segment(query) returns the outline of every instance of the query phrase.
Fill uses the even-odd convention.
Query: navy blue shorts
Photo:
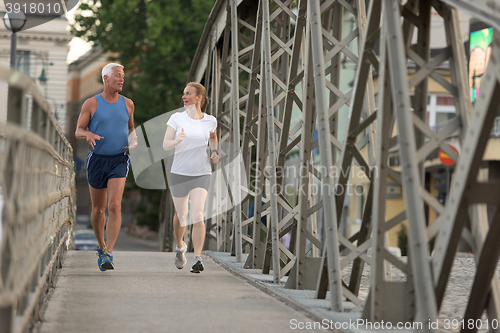
[[[169,180],[169,187],[173,197],[178,198],[184,197],[188,195],[190,191],[196,188],[202,188],[208,191],[210,185],[210,181],[211,175],[191,176],[180,175],[172,173]]]
[[[130,156],[124,153],[116,155],[101,155],[90,152],[88,156],[86,165],[87,171],[87,180],[91,187],[96,188],[96,189],[107,188],[107,180],[114,178],[123,178],[127,177],[130,164]]]

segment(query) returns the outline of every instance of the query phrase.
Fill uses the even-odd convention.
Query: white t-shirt
[[[208,145],[209,133],[213,133],[217,127],[217,119],[214,117],[205,113],[203,118],[199,120],[192,119],[187,115],[187,111],[174,113],[166,123],[175,130],[174,140],[183,129],[186,136],[184,141],[175,146],[175,153],[171,173],[188,176],[211,175],[211,170],[209,158],[206,150]]]

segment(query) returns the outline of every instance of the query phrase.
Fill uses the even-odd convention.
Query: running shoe
[[[193,259],[192,266],[190,272],[195,273],[199,273],[204,270],[204,266],[202,262],[201,257],[200,255],[195,255],[195,256]]]
[[[183,246],[181,250],[176,250],[175,264],[178,269],[183,269],[185,266],[187,262],[185,255],[185,253],[187,250],[187,245],[183,240]]]
[[[112,253],[106,250],[103,255],[102,258],[102,262],[100,266],[101,270],[114,270],[113,257]]]
[[[98,263],[98,267],[101,271],[105,271],[106,269],[101,268],[101,265],[103,261],[103,256],[105,252],[105,248],[99,248],[97,249]]]

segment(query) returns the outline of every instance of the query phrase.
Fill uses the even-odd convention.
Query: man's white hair
[[[121,64],[115,63],[110,63],[103,67],[102,72],[102,79],[104,83],[104,77],[106,74],[109,78],[113,73],[112,68],[117,67],[124,68]]]

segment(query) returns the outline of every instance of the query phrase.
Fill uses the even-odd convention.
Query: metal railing
[[[69,232],[75,217],[75,202],[73,160],[73,150],[44,98],[30,77],[4,67],[0,67],[0,80],[9,83],[8,122],[0,124],[0,191],[3,197],[3,206],[0,224],[1,237],[0,244],[0,332],[23,332],[29,330],[40,318],[40,310],[47,293],[54,284],[54,279],[57,268],[62,268],[62,256],[70,242]]]
[[[493,123],[493,126],[491,130],[491,134],[490,135],[494,137],[499,137],[500,135],[500,117],[496,117]],[[438,123],[435,125],[430,127],[430,128],[434,133],[438,133],[439,132],[447,126],[453,119],[450,120]],[[458,131],[456,131],[451,134],[451,136],[455,136],[458,135]]]
[[[430,129],[435,133],[437,133],[444,129],[452,120],[454,120],[455,119],[451,119],[446,121],[440,122],[438,123],[433,126],[430,126]],[[458,133],[458,131],[455,131],[451,136],[459,134]]]

